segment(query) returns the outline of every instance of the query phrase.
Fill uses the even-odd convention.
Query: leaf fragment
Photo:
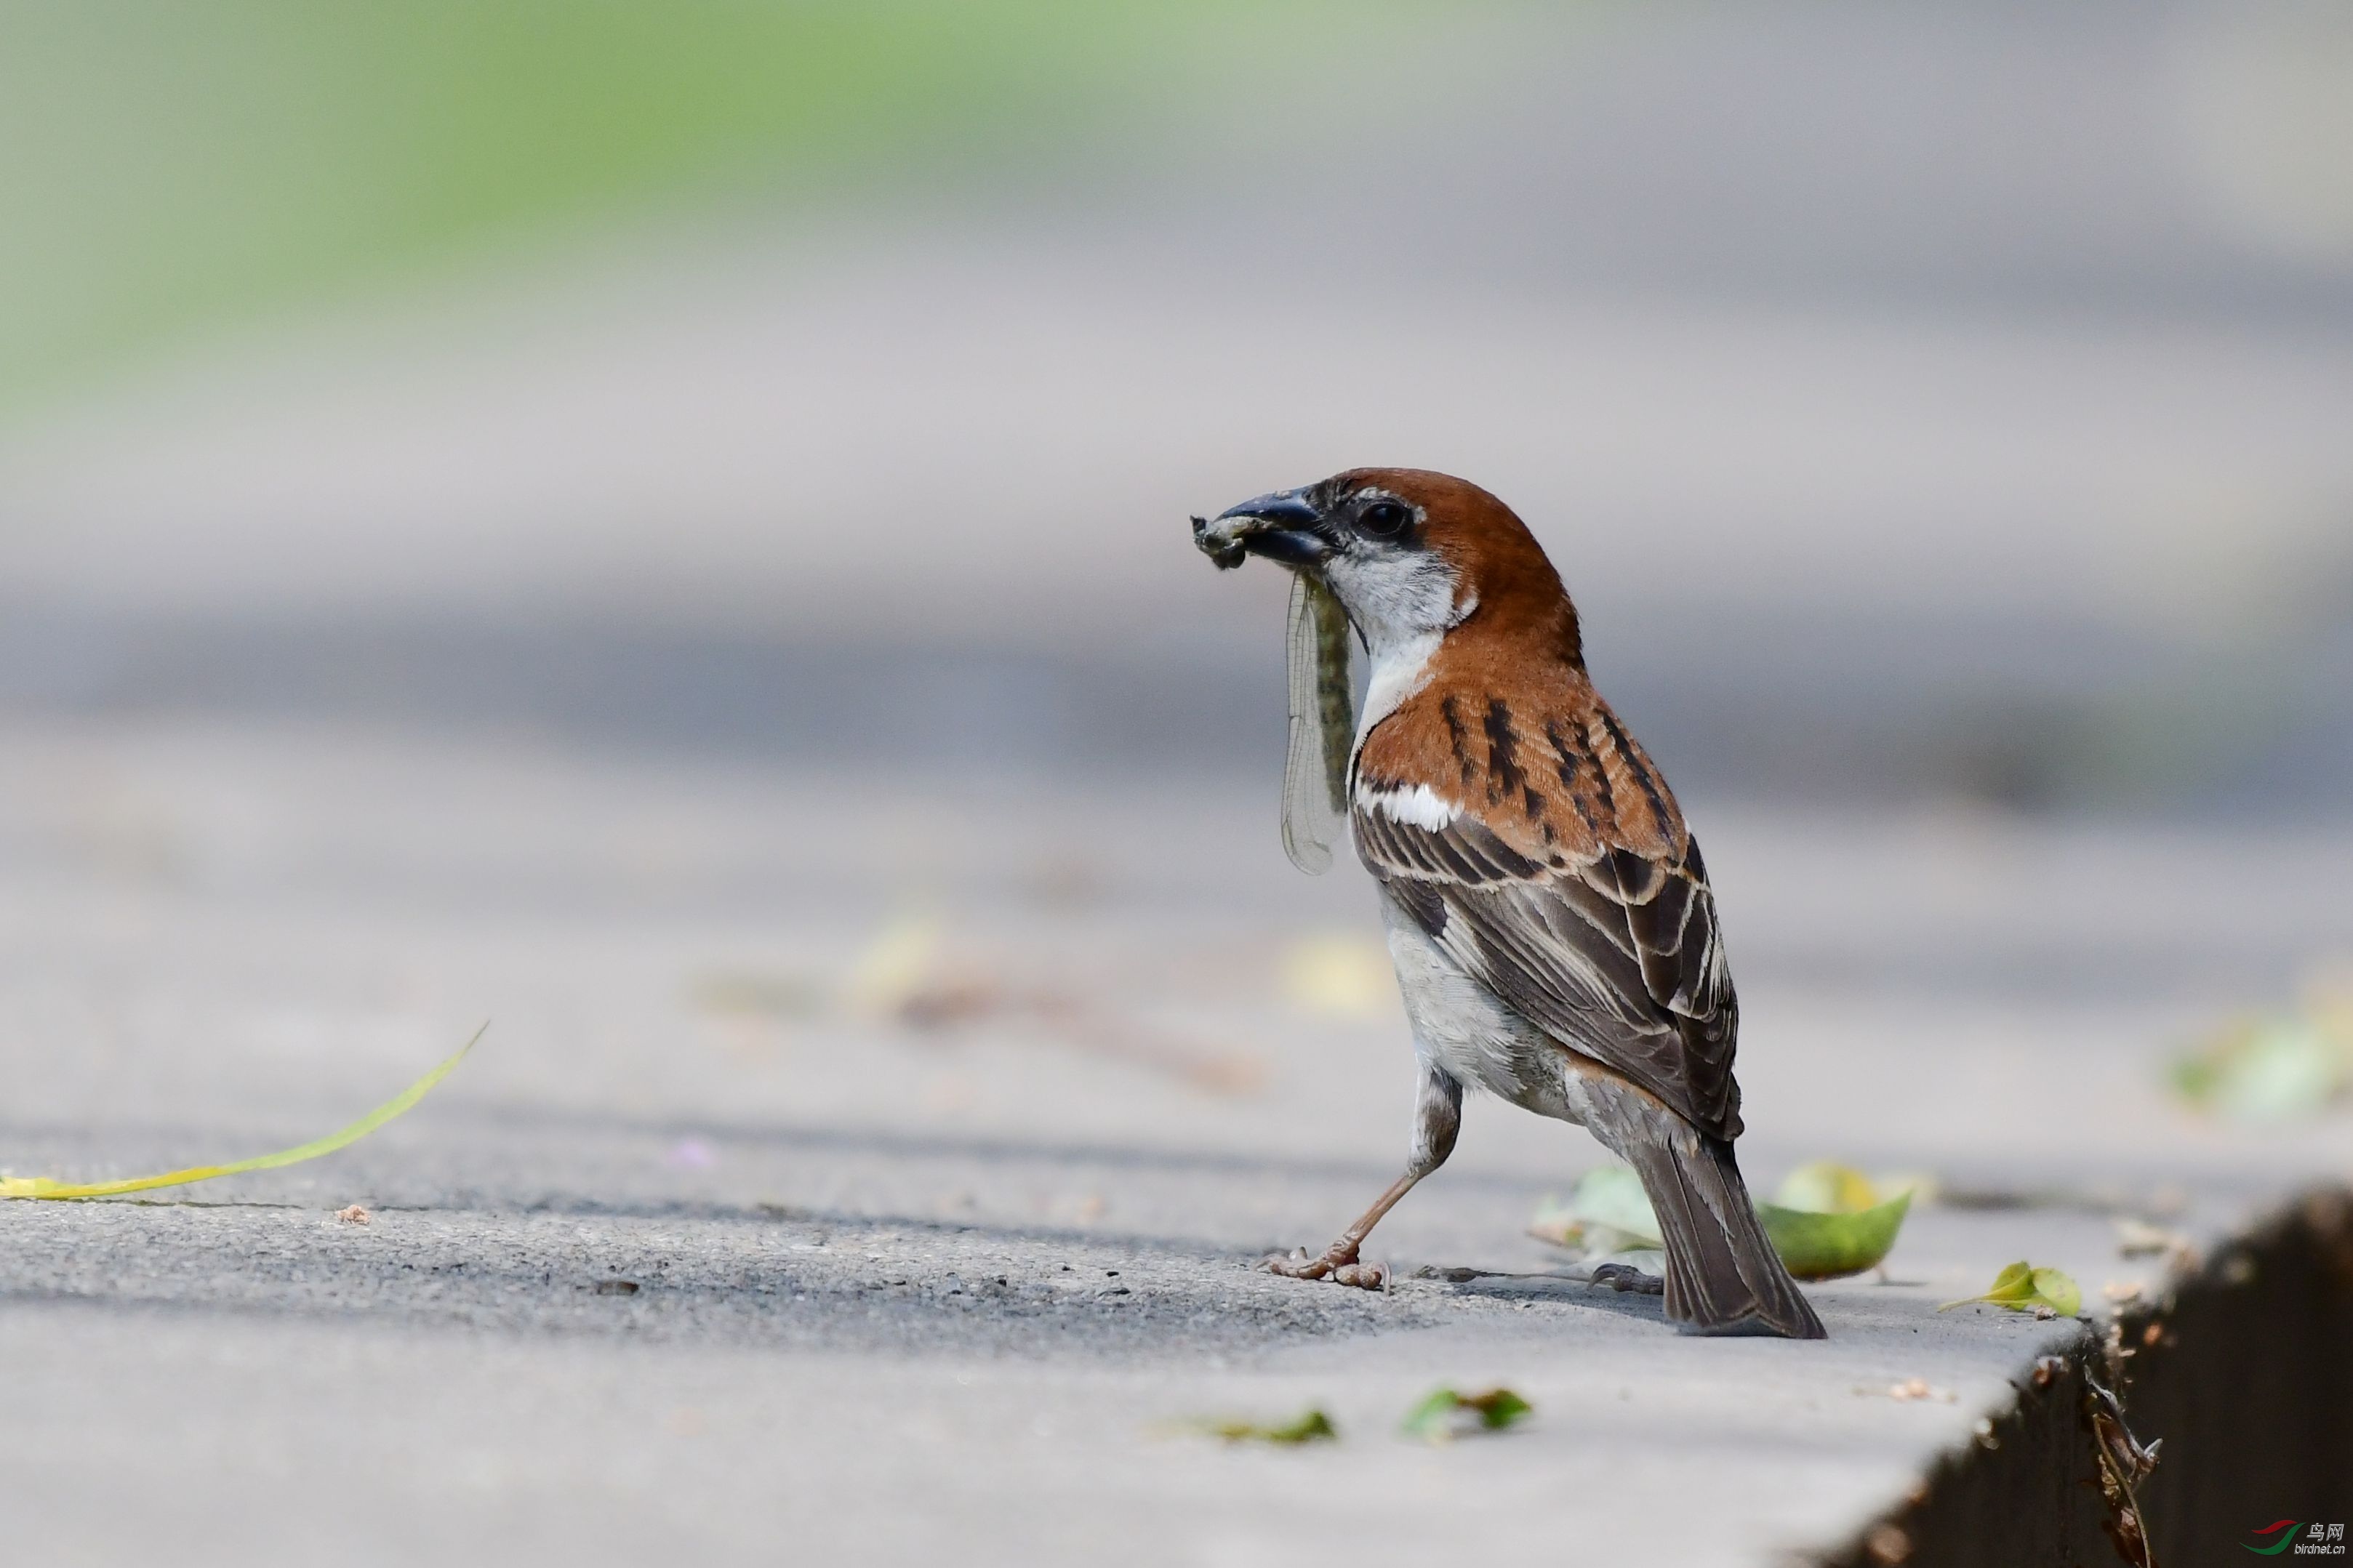
[[[1533,1413],[1534,1405],[1513,1391],[1500,1386],[1469,1396],[1449,1387],[1436,1388],[1410,1409],[1401,1424],[1404,1434],[1434,1444],[1450,1442],[1458,1436],[1481,1432],[1505,1430]]]
[[[1296,1446],[1313,1442],[1337,1440],[1337,1429],[1324,1411],[1312,1405],[1290,1421],[1278,1424],[1264,1424],[1232,1418],[1209,1418],[1192,1424],[1196,1430],[1230,1443],[1261,1442],[1280,1446]]]
[[[286,1150],[226,1164],[192,1167],[152,1176],[104,1183],[79,1184],[64,1184],[47,1177],[0,1177],[0,1198],[57,1200],[96,1198],[179,1185],[258,1170],[280,1168],[321,1157],[348,1146],[408,1110],[437,1085],[469,1054],[489,1026],[486,1023],[459,1049],[397,1095],[345,1127],[321,1139]]]

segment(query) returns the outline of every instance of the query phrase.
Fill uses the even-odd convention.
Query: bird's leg
[[[1289,1278],[1321,1279],[1366,1289],[1380,1289],[1387,1280],[1382,1266],[1359,1262],[1359,1247],[1381,1219],[1423,1178],[1440,1167],[1452,1152],[1461,1123],[1461,1082],[1426,1059],[1415,1109],[1412,1152],[1405,1170],[1357,1220],[1319,1256],[1300,1248],[1289,1256],[1267,1259],[1264,1268]]]

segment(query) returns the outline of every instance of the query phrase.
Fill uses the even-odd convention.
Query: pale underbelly
[[[1535,1113],[1580,1124],[1588,1122],[1587,1089],[1567,1049],[1504,1005],[1484,984],[1463,972],[1408,914],[1385,897],[1383,905],[1389,945],[1418,1052],[1468,1086],[1481,1089]]]

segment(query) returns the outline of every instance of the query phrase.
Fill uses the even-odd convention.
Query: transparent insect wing
[[[1310,874],[1321,874],[1330,868],[1346,814],[1346,772],[1354,738],[1355,702],[1351,681],[1348,621],[1336,598],[1319,583],[1300,574],[1294,577],[1288,619],[1289,729],[1282,825],[1285,851],[1295,866]]]

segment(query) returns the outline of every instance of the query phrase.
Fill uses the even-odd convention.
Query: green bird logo
[[[2301,1521],[2283,1520],[2251,1532],[2258,1539],[2276,1535],[2270,1544],[2261,1545],[2243,1543],[2244,1549],[2260,1555],[2276,1555],[2284,1552],[2295,1542]]]

